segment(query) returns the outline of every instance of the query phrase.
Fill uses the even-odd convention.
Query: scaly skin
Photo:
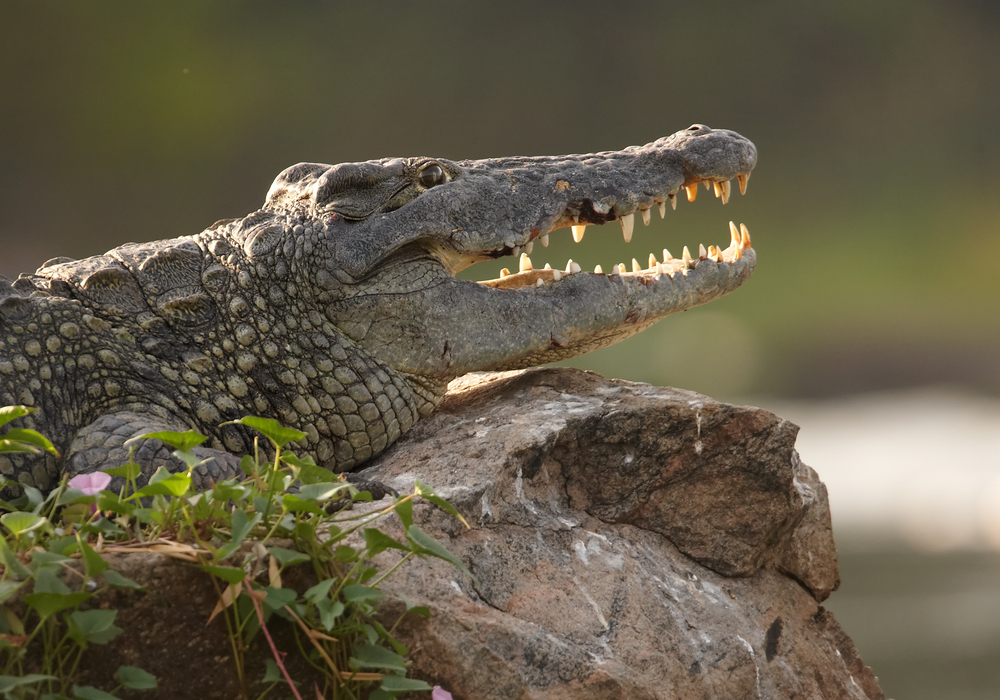
[[[211,437],[196,453],[214,458],[195,472],[199,486],[238,474],[238,456],[253,451],[253,431],[221,423],[252,414],[272,417],[307,434],[299,448],[333,471],[351,470],[380,452],[438,404],[450,379],[471,371],[522,368],[574,356],[625,338],[668,314],[702,304],[732,291],[751,275],[756,259],[748,238],[736,231],[731,247],[692,261],[670,259],[643,271],[615,274],[529,270],[485,283],[456,280],[453,274],[479,260],[515,255],[556,228],[621,219],[629,228],[633,213],[673,199],[680,188],[704,181],[717,183],[726,199],[734,176],[744,183],[756,161],[755,146],[738,134],[696,126],[645,146],[589,155],[463,161],[417,158],[337,165],[299,164],[278,175],[261,210],[241,219],[223,221],[194,236],[124,246],[82,261],[56,259],[11,284],[0,278],[0,405],[23,404],[40,409],[17,423],[49,435],[62,456],[0,455],[0,474],[46,491],[62,477],[121,463],[127,456],[126,440],[153,430],[197,430]],[[159,466],[181,468],[162,442],[138,441],[144,480]]]

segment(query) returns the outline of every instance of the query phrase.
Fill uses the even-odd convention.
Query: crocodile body
[[[450,380],[470,371],[524,368],[577,355],[629,336],[668,314],[712,300],[736,288],[752,273],[756,258],[748,237],[735,228],[729,248],[651,262],[648,269],[628,271],[535,270],[523,254],[557,230],[620,220],[628,240],[637,209],[647,222],[650,208],[672,203],[685,186],[690,200],[699,183],[712,184],[724,202],[736,177],[742,189],[757,158],[754,145],[736,133],[697,125],[645,146],[589,155],[508,158],[457,162],[430,158],[390,159],[332,166],[307,163],[287,168],[274,182],[261,209],[241,219],[221,221],[198,235],[121,247],[85,260],[54,259],[12,283],[0,276],[0,405],[23,404],[39,409],[15,424],[47,434],[61,455],[0,454],[0,473],[12,481],[48,490],[61,478],[124,462],[129,439],[150,431],[196,429],[211,438],[194,452],[211,459],[194,474],[200,486],[238,474],[238,456],[253,451],[253,431],[226,422],[248,415],[270,416],[307,434],[297,449],[335,471],[349,471],[385,449],[440,401]],[[475,262],[505,256],[520,258],[519,272],[483,283],[455,279],[454,274]],[[182,467],[164,444],[152,439],[138,442],[137,458],[146,479],[159,466]]]

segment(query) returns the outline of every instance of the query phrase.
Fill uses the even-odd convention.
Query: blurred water
[[[822,402],[758,402],[802,427],[796,444],[803,460],[817,471],[828,486],[842,577],[842,587],[825,603],[854,640],[863,659],[873,668],[888,698],[916,700],[986,700],[1000,697],[1000,401],[939,389],[923,390]]]

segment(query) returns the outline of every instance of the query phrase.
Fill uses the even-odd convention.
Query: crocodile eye
[[[419,183],[423,188],[428,189],[443,184],[447,181],[447,175],[441,166],[435,163],[432,163],[423,168],[419,174]]]

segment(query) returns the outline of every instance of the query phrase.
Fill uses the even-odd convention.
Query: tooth
[[[705,248],[703,244],[699,243],[699,261],[700,259],[704,259],[707,257],[707,253]]]
[[[546,263],[543,269],[547,270],[551,270],[552,269],[550,264],[548,263]]]
[[[746,190],[748,181],[751,173],[738,173],[737,177],[741,194],[741,195],[745,195]]]
[[[708,258],[715,262],[719,262],[719,251],[717,247],[713,245],[708,246]]]
[[[640,272],[642,269],[640,265],[637,260],[634,257],[632,260],[632,272]]]
[[[665,218],[666,208],[666,202],[665,200],[658,203],[658,208],[661,219]],[[675,207],[673,195],[669,195],[672,203]]]
[[[649,254],[648,267],[651,269],[655,268],[656,265],[658,261],[657,260],[655,255],[651,253]]]
[[[579,212],[572,214],[572,218],[575,224],[579,224]]]
[[[743,255],[741,246],[736,246],[735,249],[735,259],[738,260],[742,259]]]
[[[687,197],[689,202],[694,202],[696,198],[697,194],[697,183],[693,183],[693,184],[685,186]]]
[[[536,282],[535,286],[537,286],[539,287],[544,285],[544,280],[541,278],[540,278],[536,280]]]
[[[702,181],[706,191],[711,191],[712,189],[712,185],[715,184],[711,181],[705,180],[706,181]]]
[[[502,268],[500,272],[499,276],[501,279],[511,274],[508,268]]]
[[[609,274],[610,275],[619,275],[621,271],[618,265],[613,265]]]
[[[565,268],[565,272],[567,273],[571,273],[573,272],[572,268],[574,264],[574,262],[570,259],[569,259]]]
[[[519,271],[524,272],[529,271],[533,269],[532,263],[530,259],[527,254],[522,253],[520,257],[519,264]]]
[[[522,249],[520,246],[514,246],[512,250],[512,255],[515,257],[519,257],[521,253]]]
[[[676,193],[671,193],[673,194],[668,194],[668,197],[671,203],[672,210],[676,210],[677,202],[676,197]]]
[[[524,251],[529,255],[532,253],[533,249],[534,242],[533,241],[529,241],[529,242],[525,244]]]
[[[624,239],[626,243],[631,241],[634,224],[634,213],[621,217],[619,220],[622,226]]]
[[[586,225],[576,225],[572,226],[572,234],[574,241],[578,243],[582,241],[585,233]]]
[[[625,274],[626,272],[626,268],[624,263],[619,263],[618,262],[617,267],[619,274]]]
[[[716,182],[712,182],[716,199],[722,196],[722,189],[720,183]]]
[[[548,234],[543,234],[539,239],[543,247],[548,247],[549,242],[549,238]]]
[[[693,267],[692,262],[692,258],[689,250],[687,246],[684,246],[682,253],[682,260],[684,264],[684,267],[689,268]]]
[[[562,272],[558,270],[553,270],[553,280],[556,281],[560,281],[562,277]]]
[[[663,256],[664,262],[666,262],[673,259],[673,257],[671,253],[665,248],[664,248],[662,252],[663,252]]]
[[[734,222],[730,221],[729,224],[731,235],[731,246],[739,247],[741,239],[741,235]]]
[[[570,272],[574,273],[578,273],[582,270],[581,266],[577,263],[576,262],[572,262]]]
[[[641,209],[640,211],[643,223],[645,226],[649,226],[651,216],[649,209]]]
[[[666,265],[662,263],[657,263],[656,269],[658,274],[662,275],[669,274],[668,270]]]
[[[601,264],[600,266],[599,264],[595,266],[594,273],[597,274],[603,274],[603,270]]]
[[[741,223],[740,228],[742,235],[742,248],[746,250],[751,248],[751,243],[749,231],[745,225]]]
[[[721,182],[722,202],[724,204],[728,203],[731,195],[731,181],[727,181]]]

